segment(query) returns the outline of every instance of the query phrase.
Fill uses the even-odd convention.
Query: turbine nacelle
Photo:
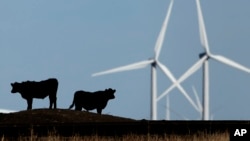
[[[148,60],[152,60],[151,66],[156,68],[157,64],[158,61],[154,59],[150,59]]]
[[[206,55],[208,54],[205,52],[199,54],[199,58],[201,58],[205,56]]]

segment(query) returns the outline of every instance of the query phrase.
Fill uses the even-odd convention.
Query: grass
[[[14,140],[19,141],[164,141],[213,141],[229,141],[229,134],[228,132],[220,133],[209,134],[203,133],[198,133],[191,135],[173,135],[175,134],[168,135],[166,134],[161,136],[157,135],[136,135],[132,134],[119,137],[120,136],[114,136],[110,137],[94,135],[90,136],[86,136],[74,135],[70,137],[64,137],[53,133],[48,135],[48,136],[39,137],[31,133],[31,135],[27,137],[19,136],[17,139],[9,138],[3,136],[1,137],[1,141],[10,141]]]

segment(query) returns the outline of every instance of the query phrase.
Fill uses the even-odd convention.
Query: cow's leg
[[[52,109],[52,103],[53,105],[52,97],[50,95],[49,98],[50,104],[49,109]]]
[[[54,102],[54,109],[57,109],[57,97],[55,97]]]
[[[81,111],[82,109],[82,107],[78,105],[75,105],[75,110],[77,111]]]
[[[102,108],[97,108],[97,113],[100,114],[102,113]]]
[[[76,101],[78,100],[74,98],[75,104],[75,110],[77,111],[81,111],[82,109],[82,105],[83,104],[79,103],[79,101]]]
[[[32,98],[28,98],[30,99],[27,99],[27,103],[28,105],[27,110],[31,110],[32,108],[32,103],[33,99]]]
[[[54,96],[49,96],[50,104],[49,109],[52,109],[53,104],[54,105],[54,109],[58,108],[57,107],[56,100],[58,99]]]
[[[57,109],[57,97],[53,97],[52,100],[52,105],[50,106],[54,105],[54,109]],[[52,108],[51,106],[50,110]]]

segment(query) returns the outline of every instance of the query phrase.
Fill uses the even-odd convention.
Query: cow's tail
[[[74,96],[72,104],[70,105],[69,109],[72,109],[74,107],[75,103],[75,98]]]

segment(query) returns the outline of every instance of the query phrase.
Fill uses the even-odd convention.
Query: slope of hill
[[[83,111],[79,111],[63,109],[35,109],[33,110],[23,111],[11,113],[0,113],[0,124],[33,124],[37,125],[42,124],[49,124],[72,123],[76,123],[97,122],[128,122],[135,121],[135,120],[127,118],[117,117],[118,116],[104,115],[106,114],[101,115],[94,113]]]
[[[32,134],[30,133],[40,136],[48,135],[52,132],[56,132],[56,134],[63,136],[82,135],[86,136],[92,135],[111,136],[133,134],[138,134],[146,135],[150,134],[154,135],[177,134],[194,134],[202,132],[211,134],[212,133],[222,132],[229,131],[235,131],[235,129],[246,128],[246,129],[250,127],[250,121],[170,121],[160,120],[156,121],[144,120],[137,120],[109,115],[101,115],[94,113],[82,111],[78,111],[63,109],[51,109],[53,110],[45,109],[37,109],[33,110],[23,111],[11,113],[0,113],[0,137],[3,136],[9,137],[28,136]]]
[[[62,136],[71,136],[75,134],[82,135],[90,135],[95,134],[106,135],[123,134],[132,131],[126,128],[121,128],[121,126],[126,126],[130,128],[132,126],[127,126],[127,124],[132,123],[136,123],[136,120],[120,117],[109,115],[104,115],[106,114],[101,115],[94,113],[83,111],[79,111],[63,109],[35,109],[33,110],[23,111],[11,113],[0,113],[0,136],[13,137],[17,137],[20,135],[24,136],[28,136],[32,133],[39,136],[43,136],[55,132]]]

